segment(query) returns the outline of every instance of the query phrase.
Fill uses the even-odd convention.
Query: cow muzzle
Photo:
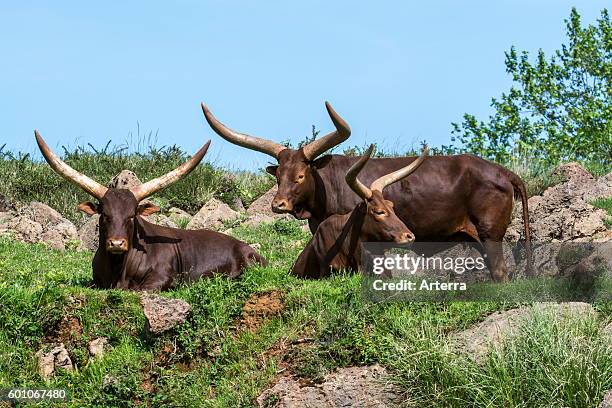
[[[291,205],[287,199],[274,199],[271,204],[273,212],[281,214],[285,213],[289,213],[293,211],[293,205]]]
[[[401,244],[405,244],[410,243],[415,241],[415,237],[413,233],[409,232],[405,232],[398,234],[398,235],[395,240],[396,243]]]
[[[106,240],[106,250],[111,253],[117,254],[124,253],[128,251],[128,243],[127,239],[119,238],[111,238]]]

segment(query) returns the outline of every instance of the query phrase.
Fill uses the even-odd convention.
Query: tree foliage
[[[608,13],[605,8],[594,24],[582,27],[580,14],[574,8],[566,21],[567,42],[548,59],[541,48],[533,61],[527,51],[519,52],[513,47],[505,53],[506,72],[511,75],[514,83],[509,91],[492,100],[493,114],[485,121],[480,121],[473,115],[465,114],[461,124],[453,123],[453,142],[460,142],[461,150],[503,163],[520,154],[554,163],[566,160],[582,160],[608,165],[612,163],[612,29]]]

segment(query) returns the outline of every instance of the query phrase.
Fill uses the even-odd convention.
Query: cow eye
[[[303,175],[305,174],[301,174],[297,176],[297,178],[296,183],[302,182],[305,176]]]

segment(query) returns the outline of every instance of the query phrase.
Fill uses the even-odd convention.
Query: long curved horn
[[[383,176],[377,179],[371,184],[370,189],[375,190],[382,191],[385,187],[406,177],[416,170],[423,162],[427,156],[429,151],[428,147],[425,145],[421,154],[417,159],[407,166],[389,174]]]
[[[369,188],[359,181],[357,177],[358,175],[370,158],[374,148],[374,145],[372,144],[365,153],[348,171],[345,177],[346,182],[357,195],[364,199],[368,199],[372,196],[372,192]]]
[[[313,160],[319,155],[346,140],[351,135],[351,130],[348,124],[335,112],[330,103],[326,101],[325,105],[329,115],[336,128],[336,130],[314,141],[303,147],[304,154],[308,160]]]
[[[85,175],[75,170],[63,161],[54,153],[51,150],[39,134],[37,130],[35,130],[35,137],[40,150],[43,156],[52,169],[67,180],[77,185],[89,194],[99,200],[106,194],[108,188],[102,185]]]
[[[147,197],[177,181],[184,176],[190,173],[200,162],[208,150],[211,141],[209,140],[193,157],[175,169],[164,175],[132,188],[129,189],[134,195],[138,201],[140,201]]]
[[[202,110],[207,121],[211,128],[220,136],[231,143],[236,144],[243,147],[261,152],[277,158],[279,153],[287,148],[287,147],[269,140],[240,133],[230,129],[216,119],[204,103],[201,103]]]

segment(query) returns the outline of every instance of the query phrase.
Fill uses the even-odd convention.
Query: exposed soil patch
[[[46,334],[44,343],[49,343],[53,342],[69,344],[79,340],[83,332],[83,328],[78,318],[76,317],[64,316],[49,333]]]
[[[284,302],[282,292],[275,290],[269,292],[253,294],[247,301],[243,308],[240,322],[241,326],[250,332],[256,332],[267,318],[280,314],[284,308]]]

